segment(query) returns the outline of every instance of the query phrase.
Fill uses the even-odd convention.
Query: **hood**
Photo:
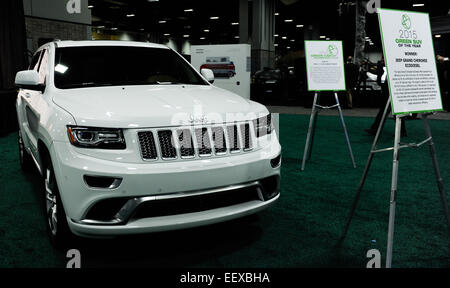
[[[71,114],[79,126],[87,126],[115,128],[138,128],[163,127],[196,124],[200,125],[238,121],[254,119],[263,113],[267,113],[267,109],[263,105],[245,99],[240,96],[230,92],[213,86],[187,85],[148,85],[146,86],[121,86],[86,88],[57,90],[53,99],[56,104]]]

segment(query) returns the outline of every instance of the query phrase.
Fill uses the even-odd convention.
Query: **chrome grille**
[[[241,135],[243,143],[243,147],[244,151],[251,150],[252,148],[252,141],[250,133],[250,126],[247,122],[246,124],[241,124]]]
[[[228,142],[228,148],[231,153],[236,152],[240,150],[239,139],[238,133],[238,129],[237,125],[232,125],[234,126],[227,126]]]
[[[146,132],[139,132],[138,135],[141,152],[142,158],[146,160],[153,160],[157,159],[157,154],[154,137],[153,138],[153,133],[149,131],[144,131]]]
[[[179,129],[181,130],[177,130],[179,145],[180,152],[180,156],[183,158],[189,158],[194,157],[195,153],[194,147],[191,134],[190,129]]]
[[[214,142],[214,149],[216,154],[225,154],[227,150],[226,144],[225,137],[224,129],[221,127],[212,127],[211,129],[213,144]]]
[[[141,154],[143,160],[156,160],[158,157],[164,160],[173,160],[179,158],[184,159],[200,157],[212,157],[251,151],[254,147],[254,133],[253,122],[251,122],[227,125],[206,127],[183,127],[172,129],[153,129],[150,131],[138,131],[138,137]]]
[[[211,155],[212,152],[211,145],[209,137],[208,129],[206,128],[197,128],[196,130],[195,128],[195,132],[198,148],[197,148],[199,156],[207,156]]]
[[[165,159],[174,159],[178,156],[177,155],[176,149],[173,142],[172,131],[170,130],[161,130],[163,131],[158,131],[158,136],[161,153],[162,158]]]

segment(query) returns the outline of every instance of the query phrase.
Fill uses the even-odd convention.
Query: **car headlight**
[[[253,120],[254,124],[255,134],[257,137],[261,137],[271,133],[273,129],[273,125],[271,117],[271,116],[270,112],[268,115],[257,119]]]
[[[74,146],[86,148],[113,149],[125,149],[126,147],[125,141],[122,129],[103,128],[89,127],[67,126],[68,137],[70,141]]]

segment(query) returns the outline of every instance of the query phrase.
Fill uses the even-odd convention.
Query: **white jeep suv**
[[[278,199],[281,150],[268,110],[262,105],[211,85],[214,79],[212,71],[204,68],[200,74],[180,55],[163,45],[146,43],[114,41],[55,41],[41,46],[33,56],[29,70],[16,73],[16,85],[20,88],[16,105],[20,129],[18,139],[21,167],[26,169],[35,164],[42,175],[48,231],[52,242],[63,243],[71,233],[87,237],[102,237],[185,228],[225,221],[260,211]]]

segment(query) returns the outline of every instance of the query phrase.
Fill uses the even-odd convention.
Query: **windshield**
[[[177,54],[170,49],[139,47],[115,46],[90,46],[86,47],[64,47],[56,49],[54,73],[55,86],[61,89],[104,86],[131,85],[150,85],[159,84],[163,85],[180,84],[207,85],[205,81]]]

